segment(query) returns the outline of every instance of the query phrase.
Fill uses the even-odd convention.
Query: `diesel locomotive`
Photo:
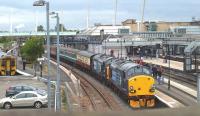
[[[122,98],[127,101],[127,102],[131,107],[136,108],[145,108],[154,107],[155,105],[155,81],[151,74],[150,70],[147,68],[143,66],[128,60],[120,59],[115,58],[104,54],[95,54],[91,52],[85,51],[69,48],[61,47],[60,54],[60,59],[64,62],[66,62],[82,68],[86,70],[92,74],[97,79],[101,82],[109,87],[117,94]],[[55,46],[51,46],[51,57],[56,58],[56,48]]]
[[[12,76],[16,75],[16,71],[17,70],[16,66],[17,68],[16,64],[17,60],[16,62],[16,57],[7,55],[8,56],[4,56],[0,58],[0,75],[3,76]]]

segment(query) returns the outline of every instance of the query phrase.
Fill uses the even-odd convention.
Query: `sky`
[[[89,2],[90,14],[90,26],[93,26],[94,23],[109,24],[113,24],[114,20],[114,6],[115,0],[49,0],[50,4],[50,11],[55,11],[59,13],[60,17],[60,22],[68,29],[82,29],[86,28],[86,21],[88,4]],[[9,31],[11,22],[12,22],[13,26],[13,30],[17,29],[19,31],[34,31],[37,24],[46,26],[45,7],[35,7],[32,5],[35,0],[0,0],[0,31]],[[147,21],[149,20],[154,21],[191,21],[192,17],[197,17],[195,18],[200,19],[200,12],[199,8],[200,4],[200,0],[146,0],[144,20]],[[132,19],[141,20],[143,0],[118,0],[117,24],[121,24],[121,22],[127,19]],[[56,20],[52,18],[50,20],[50,28],[54,30]]]

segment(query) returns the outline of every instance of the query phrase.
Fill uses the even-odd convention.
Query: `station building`
[[[138,31],[146,32],[151,31],[166,32],[170,31],[173,28],[183,26],[187,27],[188,26],[200,26],[200,21],[183,22],[173,22],[157,21],[145,21],[142,25],[141,22],[137,21],[135,20],[137,19],[128,19],[122,22],[123,27],[124,26],[129,26],[131,30],[131,32],[140,32]]]

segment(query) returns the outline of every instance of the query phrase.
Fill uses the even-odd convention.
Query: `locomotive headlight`
[[[155,88],[156,88],[154,84],[153,84],[150,89],[150,92],[155,92]]]
[[[130,93],[135,93],[137,91],[135,91],[133,86],[129,86],[131,87],[129,89]]]

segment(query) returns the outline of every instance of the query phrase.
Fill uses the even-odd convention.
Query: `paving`
[[[149,58],[148,59],[144,59],[144,62],[152,64],[160,65],[164,67],[168,67],[169,65],[169,64],[164,62],[164,59],[158,58],[151,58],[153,59]],[[181,62],[170,60],[170,66],[171,68],[183,71],[183,63]]]

